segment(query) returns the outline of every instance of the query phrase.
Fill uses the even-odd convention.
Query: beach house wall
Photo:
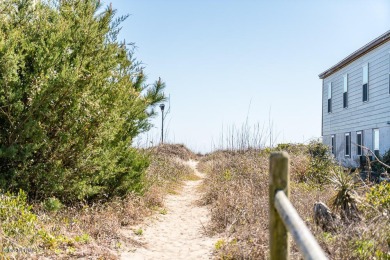
[[[323,143],[327,145],[332,153],[341,164],[348,167],[359,167],[360,157],[367,152],[360,145],[366,146],[380,156],[390,149],[390,31],[387,32],[367,44],[318,76],[322,81],[322,131]]]

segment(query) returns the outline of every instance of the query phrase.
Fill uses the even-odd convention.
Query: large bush
[[[335,170],[336,166],[335,162],[333,160],[328,147],[320,142],[312,141],[308,146],[308,152],[310,156],[310,165],[308,171],[308,177],[310,181],[314,184],[322,185],[328,183],[332,172]]]
[[[133,138],[150,127],[148,118],[154,114],[153,107],[164,98],[162,92],[164,85],[160,80],[150,86],[146,85],[142,69],[134,59],[131,48],[117,41],[120,23],[127,17],[115,18],[115,11],[109,8],[102,11],[99,0],[82,0],[42,1],[35,5],[29,0],[5,0],[0,2],[0,105],[0,188],[16,191],[20,188],[28,192],[29,198],[38,199],[54,196],[66,201],[108,197],[114,195],[122,195],[131,190],[139,190],[144,170],[148,163],[147,158],[130,147]]]
[[[316,141],[311,141],[308,145],[298,144],[279,144],[275,150],[280,151],[285,151],[289,153],[291,160],[291,169],[292,179],[296,180],[300,182],[309,182],[310,184],[317,185],[321,186],[329,182],[330,177],[333,172],[339,170],[329,151],[328,147],[320,142]]]

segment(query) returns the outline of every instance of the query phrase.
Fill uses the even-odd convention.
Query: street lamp
[[[165,106],[164,104],[160,104],[159,106],[161,110],[162,114],[162,120],[161,135],[161,141],[162,145],[164,141],[163,139],[163,135],[164,131],[163,132],[164,124],[164,110]]]

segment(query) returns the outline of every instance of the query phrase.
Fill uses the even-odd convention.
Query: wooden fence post
[[[289,155],[285,152],[277,152],[271,154],[270,159],[269,194],[269,206],[270,218],[269,222],[270,244],[270,252],[271,260],[278,260],[289,259],[289,234],[281,218],[276,210],[275,205],[275,195],[277,190],[283,190],[287,197],[289,197]]]

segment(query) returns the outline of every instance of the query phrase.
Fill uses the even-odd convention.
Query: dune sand
[[[134,235],[134,231],[127,234],[144,246],[128,248],[121,254],[121,259],[211,259],[215,243],[218,239],[215,237],[210,237],[205,234],[205,228],[210,220],[210,214],[208,208],[203,206],[199,206],[196,202],[200,199],[201,194],[198,188],[201,184],[205,175],[196,169],[197,162],[193,161],[184,162],[194,169],[196,175],[202,179],[195,181],[186,181],[183,186],[182,190],[176,195],[167,195],[165,199],[166,214],[156,214],[137,227],[143,230],[143,234],[139,236]]]

